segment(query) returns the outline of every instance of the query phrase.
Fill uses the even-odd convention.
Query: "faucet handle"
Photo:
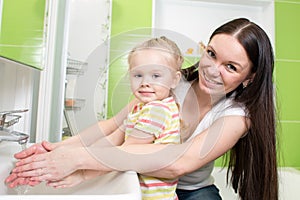
[[[1,111],[0,114],[0,130],[1,130],[5,127],[11,126],[12,125],[18,122],[18,121],[21,116],[15,115],[12,114],[17,113],[26,112],[29,110],[27,109],[21,109],[21,110],[5,111]],[[6,117],[9,116],[13,117],[12,121],[6,122]]]
[[[27,109],[22,109],[18,110],[6,111],[0,111],[0,115],[3,116],[9,114],[17,113],[26,112],[29,110]]]

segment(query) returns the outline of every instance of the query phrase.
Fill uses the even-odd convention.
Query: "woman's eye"
[[[209,50],[207,50],[207,53],[209,56],[214,58],[215,57],[215,53],[213,51]]]
[[[228,64],[227,67],[228,70],[231,71],[236,71],[237,70],[235,66],[231,64]]]

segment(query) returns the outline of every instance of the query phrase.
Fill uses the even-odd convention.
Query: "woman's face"
[[[249,81],[251,68],[251,63],[247,55],[245,50],[235,37],[225,34],[217,34],[212,38],[207,47],[205,52],[202,57],[199,64],[199,88],[211,95],[216,94],[226,94],[232,91],[238,87],[241,83]]]

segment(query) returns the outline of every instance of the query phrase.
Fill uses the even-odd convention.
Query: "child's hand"
[[[39,181],[32,181],[31,182],[30,177],[26,178],[18,177],[17,174],[12,172],[9,176],[5,181],[5,182],[9,188],[14,188],[18,186],[24,185],[28,185],[33,186],[37,185],[41,182]]]
[[[63,178],[63,179],[57,181],[49,182],[48,181],[47,185],[55,188],[66,188],[73,187],[79,184],[85,180],[83,172],[85,171],[81,170],[77,170],[68,176]]]

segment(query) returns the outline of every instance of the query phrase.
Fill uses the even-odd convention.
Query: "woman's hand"
[[[72,146],[65,147],[60,145],[51,151],[45,153],[39,154],[34,154],[29,157],[22,159],[16,163],[16,167],[12,172],[17,174],[18,177],[23,178],[30,178],[30,181],[56,181],[61,179],[75,171],[76,163],[76,154],[73,153],[77,151],[73,150]]]
[[[52,150],[57,146],[54,144],[52,144],[48,142],[44,141],[42,143],[38,143],[33,145],[26,149],[20,152],[15,154],[14,157],[17,159],[22,159],[26,158],[35,154],[39,154],[47,152]]]
[[[5,182],[6,182],[8,187],[12,188],[16,187],[20,185],[27,185],[34,186],[39,184],[41,182],[39,181],[31,181],[30,178],[22,178],[17,176],[17,174],[12,172],[9,176],[9,177],[6,178]]]
[[[33,145],[26,149],[20,152],[15,154],[14,157],[17,159],[24,159],[29,157],[33,155],[45,153],[54,149],[56,146],[57,145],[46,142],[41,142],[43,143],[38,143]],[[12,188],[17,186],[20,185],[29,185],[33,186],[38,184],[41,182],[39,181],[33,181],[29,179],[31,178],[25,177],[19,177],[12,169],[12,171],[9,176],[5,179],[5,183],[9,184],[8,185],[8,187]]]

